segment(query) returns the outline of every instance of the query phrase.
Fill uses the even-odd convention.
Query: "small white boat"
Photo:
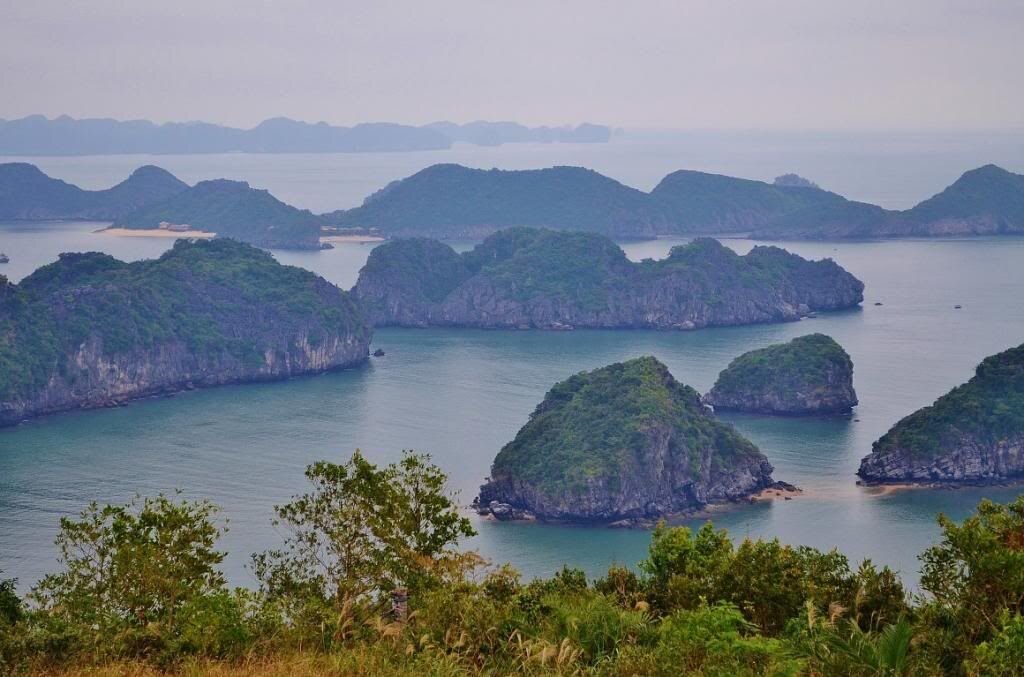
[[[4,253],[0,251],[0,264],[4,263],[8,263],[10,260],[8,256]]]

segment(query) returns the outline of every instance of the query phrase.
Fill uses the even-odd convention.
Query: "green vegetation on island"
[[[111,220],[150,204],[162,201],[185,190],[188,186],[163,169],[153,166],[144,166],[137,169],[124,181],[107,190],[88,191],[46,175],[35,166],[27,163],[2,163],[0,167],[0,219],[37,220]]]
[[[485,563],[475,553],[459,551],[459,542],[475,531],[445,487],[445,476],[424,457],[409,452],[397,463],[379,468],[357,453],[345,464],[319,462],[307,468],[310,490],[276,509],[284,543],[253,558],[256,587],[229,589],[220,567],[227,553],[217,547],[225,525],[214,505],[173,496],[140,499],[126,505],[88,506],[79,517],[63,517],[57,541],[61,568],[34,584],[22,600],[12,580],[0,582],[0,670],[3,674],[186,675],[232,676],[557,674],[606,675],[851,675],[855,677],[929,675],[1017,676],[1024,643],[1024,550],[1024,497],[1006,506],[985,501],[961,524],[940,516],[941,540],[922,554],[921,595],[910,599],[895,572],[867,561],[853,566],[842,553],[748,538],[735,543],[725,531],[660,526],[652,532],[648,553],[636,570],[615,565],[593,582],[580,570],[565,568],[550,577],[525,583],[513,568]]]
[[[863,459],[858,474],[866,481],[957,482],[980,483],[997,482],[1024,477],[1024,344],[987,358],[980,363],[973,378],[942,396],[931,405],[918,410],[897,423],[873,445],[872,453]]]
[[[158,259],[126,263],[101,253],[65,254],[15,285],[0,276],[0,424],[12,424],[28,416],[71,408],[101,406],[140,396],[195,386],[283,377],[359,363],[367,358],[369,333],[360,309],[352,297],[309,271],[278,264],[269,253],[232,240],[182,241]]]
[[[756,413],[794,415],[848,413],[858,402],[852,383],[853,364],[849,355],[834,339],[822,334],[812,334],[793,339],[789,342],[747,352],[733,360],[720,374],[712,389],[703,400],[717,409]]]
[[[646,194],[593,171],[579,167],[558,167],[536,170],[480,170],[453,164],[442,164],[429,167],[407,178],[394,182],[367,198],[361,207],[323,215],[330,225],[378,228],[391,235],[450,237],[479,237],[503,228],[518,226],[543,227],[564,230],[583,230],[611,235],[652,236],[663,230],[658,210],[650,205]]]
[[[680,170],[667,175],[650,194],[651,200],[663,211],[670,226],[669,233],[744,233],[764,226],[779,217],[812,206],[827,206],[843,201],[842,197],[814,186],[793,185],[786,183],[770,183],[688,170]]]
[[[264,247],[279,248],[320,249],[321,219],[307,210],[300,210],[276,199],[268,191],[251,188],[248,183],[221,179],[202,182],[164,201],[139,209],[116,220],[113,226],[134,229],[158,229],[163,223],[190,227],[191,229],[218,233],[218,237],[231,238]]]
[[[727,424],[717,421],[702,404],[698,392],[674,379],[665,366],[654,357],[643,357],[575,375],[553,386],[518,433],[496,456],[488,482],[481,488],[478,504],[483,512],[489,512],[493,501],[544,519],[575,521],[612,521],[655,518],[702,508],[709,503],[739,500],[772,485],[771,466],[759,449]]]
[[[362,206],[324,215],[329,224],[376,229],[394,236],[478,237],[512,225],[595,232],[618,238],[738,233],[750,233],[756,239],[828,239],[1024,233],[1024,177],[990,164],[967,172],[944,191],[909,210],[893,211],[871,204],[849,200],[796,175],[782,175],[772,183],[681,169],[668,175],[648,194],[578,166],[514,171],[472,169],[456,165],[435,165],[391,184],[368,197]]]
[[[447,245],[418,238],[392,240],[373,249],[353,291],[366,306],[369,317],[376,324],[410,326],[458,326],[559,329],[576,328],[638,328],[693,329],[708,326],[793,321],[810,312],[855,307],[863,298],[863,284],[831,260],[812,262],[774,247],[758,247],[743,257],[713,239],[700,239],[673,249],[665,260],[632,263],[614,242],[597,234],[513,227],[493,234],[471,251],[458,254]]]

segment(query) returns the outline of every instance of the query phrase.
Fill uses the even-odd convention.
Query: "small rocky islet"
[[[904,483],[947,485],[1015,482],[1024,479],[1024,344],[989,357],[982,361],[971,379],[942,396],[931,405],[918,410],[897,423],[873,445],[872,453],[862,460],[858,473],[865,484]]]
[[[747,352],[733,360],[720,374],[712,389],[705,396],[703,401],[717,410],[788,416],[849,414],[858,401],[853,385],[853,361],[844,349],[831,337],[818,333],[799,337],[785,343]]]
[[[758,448],[731,426],[718,420],[701,402],[698,392],[675,380],[663,363],[648,356],[577,374],[553,386],[513,440],[499,452],[475,502],[478,512],[504,519],[535,518],[546,521],[616,524],[644,523],[668,516],[691,513],[711,504],[741,501],[772,487],[793,489],[772,479],[772,466]]]

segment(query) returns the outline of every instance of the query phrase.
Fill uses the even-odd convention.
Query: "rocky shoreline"
[[[710,503],[694,508],[673,513],[667,513],[654,518],[629,518],[612,521],[596,520],[590,521],[549,519],[541,518],[529,510],[495,500],[483,504],[477,496],[469,508],[483,519],[500,522],[534,522],[578,526],[591,526],[611,528],[626,528],[651,529],[659,522],[676,523],[688,520],[712,517],[722,511],[764,501],[783,500],[788,501],[803,494],[803,490],[787,482],[776,481],[764,487],[760,492],[741,499]]]

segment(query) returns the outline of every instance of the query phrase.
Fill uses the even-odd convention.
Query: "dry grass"
[[[400,664],[393,662],[396,657],[367,652],[341,652],[327,655],[302,653],[247,659],[232,662],[210,661],[187,662],[170,672],[163,671],[149,664],[136,662],[117,662],[100,666],[35,670],[28,673],[33,677],[165,677],[170,674],[186,677],[343,677],[354,675],[431,675],[444,676],[469,674],[442,660],[425,665],[416,661]]]

